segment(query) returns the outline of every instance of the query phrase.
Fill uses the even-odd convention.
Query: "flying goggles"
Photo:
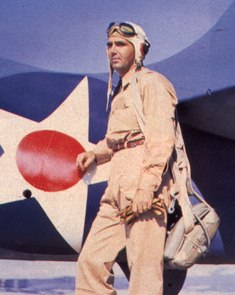
[[[115,31],[116,31],[122,35],[125,36],[129,37],[137,35],[134,28],[131,24],[123,22],[119,23],[113,22],[111,22],[108,27],[106,31],[108,36],[109,36]]]
[[[138,40],[141,40],[144,44],[144,53],[147,54],[150,44],[144,32],[141,28],[134,24],[126,22],[117,23],[115,22],[111,22],[106,30],[108,37],[113,33],[116,31],[123,36],[128,38],[136,36]],[[128,41],[132,42],[131,40]]]

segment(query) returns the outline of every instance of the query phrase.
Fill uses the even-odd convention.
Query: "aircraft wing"
[[[228,138],[235,139],[235,105],[234,101],[235,89],[235,40],[234,35],[235,17],[235,3],[233,3],[216,25],[201,38],[193,44],[171,58],[150,66],[151,68],[160,72],[167,76],[173,83],[176,89],[180,102],[179,110],[181,122],[198,129]]]

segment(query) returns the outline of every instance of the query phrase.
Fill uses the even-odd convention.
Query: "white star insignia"
[[[0,112],[1,119],[0,130],[0,143],[4,152],[0,158],[1,167],[0,188],[1,186],[0,199],[0,203],[12,202],[23,199],[22,192],[27,189],[31,191],[33,196],[35,197],[45,211],[49,218],[66,241],[78,252],[80,251],[83,234],[84,223],[86,210],[87,185],[107,180],[109,168],[108,164],[103,165],[87,172],[83,178],[76,184],[65,190],[57,192],[47,192],[36,188],[25,180],[19,171],[16,161],[16,154],[17,148],[22,138],[35,131],[44,130],[53,130],[61,132],[74,138],[83,146],[85,150],[89,150],[93,148],[93,144],[88,142],[89,103],[88,84],[88,79],[86,76],[70,94],[64,102],[47,118],[39,123],[27,119],[2,110]]]

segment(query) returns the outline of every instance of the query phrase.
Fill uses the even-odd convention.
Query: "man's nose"
[[[112,45],[109,49],[111,55],[118,53],[117,52],[117,47],[114,45]]]

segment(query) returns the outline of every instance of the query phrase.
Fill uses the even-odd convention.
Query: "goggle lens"
[[[114,32],[116,30],[120,33],[125,36],[135,36],[136,34],[134,27],[130,24],[126,23],[115,23],[113,22],[109,24],[107,31],[108,36]]]

